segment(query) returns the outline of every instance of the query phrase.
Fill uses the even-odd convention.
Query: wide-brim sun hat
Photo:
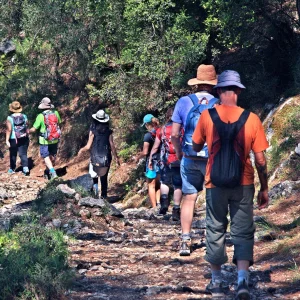
[[[215,67],[212,65],[206,65],[202,64],[198,67],[197,72],[197,77],[195,78],[193,78],[188,81],[188,85],[193,86],[191,85],[205,84],[212,85],[216,85],[217,83],[217,73],[216,75]]]
[[[146,123],[150,123],[154,117],[152,114],[148,114],[144,116],[143,120],[143,124],[140,126],[144,126]]]
[[[99,110],[97,113],[92,115],[93,118],[99,122],[104,123],[108,122],[109,120],[109,115],[104,112],[106,111],[102,110]]]
[[[44,97],[41,101],[38,107],[38,109],[51,109],[55,107],[53,106],[55,105],[51,104],[51,100],[47,97]]]
[[[241,82],[239,73],[233,70],[225,70],[218,76],[218,80],[217,85],[214,86],[214,88],[218,88],[230,86],[236,86],[242,89],[246,89],[246,88]]]
[[[18,101],[14,101],[10,104],[9,105],[9,111],[14,113],[18,113],[22,112],[23,109],[21,105]]]

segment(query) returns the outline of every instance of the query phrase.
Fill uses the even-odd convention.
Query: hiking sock
[[[55,169],[54,168],[50,168],[49,171],[50,173],[54,173],[55,171]]]
[[[174,204],[173,208],[178,209],[180,208],[180,205],[178,205]]]
[[[249,273],[247,270],[239,270],[238,273],[238,284],[242,283],[243,281],[244,279],[245,281],[248,285],[248,281]]]
[[[191,234],[189,233],[185,233],[181,235],[181,237],[183,241],[187,241],[191,239]]]
[[[222,282],[222,277],[221,270],[212,270],[212,282]]]

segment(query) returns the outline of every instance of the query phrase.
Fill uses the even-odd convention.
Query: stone
[[[93,181],[89,173],[84,175],[80,176],[76,178],[72,179],[68,181],[68,184],[72,187],[80,186],[81,187],[88,192],[90,192],[92,188],[93,184]]]
[[[62,223],[60,219],[54,219],[53,218],[52,223],[55,228],[60,228]]]
[[[86,197],[81,199],[80,199],[78,203],[80,206],[97,207],[102,207],[106,206],[106,203],[104,199],[100,198],[101,199],[97,199],[90,197]]]
[[[6,54],[15,52],[16,51],[16,47],[12,40],[6,39],[0,43],[0,53]]]
[[[55,188],[58,190],[59,190],[68,197],[73,197],[76,193],[76,191],[68,186],[67,184],[60,184]]]
[[[79,215],[83,218],[90,218],[91,216],[91,212],[87,209],[82,209],[79,211]]]

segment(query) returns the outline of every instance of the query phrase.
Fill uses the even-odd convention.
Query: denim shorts
[[[42,158],[47,158],[45,157],[51,156],[56,157],[58,149],[58,143],[54,144],[44,145],[40,145],[40,154]]]
[[[183,157],[181,161],[181,165],[180,167],[181,171],[182,183],[182,192],[185,194],[194,194],[199,192],[203,190],[203,187],[205,176],[207,160],[194,160],[189,158]]]
[[[169,166],[164,166],[164,167],[161,171],[161,183],[162,183],[168,186],[173,185],[174,189],[181,189],[182,187],[182,181],[179,167],[170,168]]]

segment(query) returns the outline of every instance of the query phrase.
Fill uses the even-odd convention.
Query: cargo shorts
[[[249,185],[245,186],[239,186],[235,188],[220,188],[218,187],[206,189],[206,241],[207,247],[204,259],[210,263],[218,265],[221,265],[227,262],[228,258],[226,253],[225,242],[226,231],[228,223],[227,215],[229,211],[230,219],[230,232],[231,240],[234,246],[234,250],[233,263],[236,264],[238,260],[244,260],[249,261],[251,266],[253,263],[253,257],[254,237],[255,227],[253,219],[253,207],[254,185]]]

